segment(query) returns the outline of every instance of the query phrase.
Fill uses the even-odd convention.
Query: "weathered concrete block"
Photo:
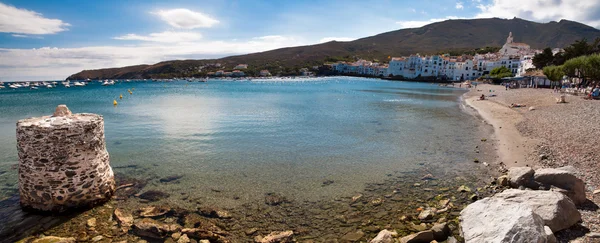
[[[53,116],[24,119],[17,122],[17,143],[19,159],[19,180],[20,200],[22,207],[45,211],[63,211],[73,208],[87,207],[102,203],[110,199],[114,193],[115,187],[114,175],[109,163],[109,155],[106,149],[104,133],[104,121],[100,115],[83,113],[79,114],[73,114],[64,106],[59,106]]]

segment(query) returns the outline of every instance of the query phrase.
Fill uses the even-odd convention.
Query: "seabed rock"
[[[46,236],[32,241],[32,243],[75,243],[76,241],[76,239],[72,237],[66,238],[59,237],[53,236]]]
[[[121,227],[125,232],[128,231],[133,224],[134,220],[132,215],[118,208],[114,210],[114,215],[117,221]]]
[[[365,233],[361,230],[357,230],[359,231],[350,232],[341,237],[340,241],[343,242],[357,242],[361,240],[364,237]]]
[[[258,236],[255,238],[255,242],[260,243],[283,243],[292,242],[292,237],[294,233],[293,231],[289,230],[287,231],[280,231],[272,232],[268,235],[264,237]]]
[[[139,195],[139,198],[153,202],[158,201],[165,198],[168,198],[170,195],[167,193],[155,190],[149,190]]]
[[[145,218],[140,220],[134,224],[134,231],[137,235],[147,237],[161,239],[166,237],[171,234],[181,230],[181,226],[176,224],[166,224],[149,218]]]
[[[436,239],[434,237],[433,231],[429,230],[425,230],[427,231],[423,231],[413,234],[403,237],[400,240],[401,243],[415,243],[430,242]]]
[[[140,209],[140,216],[143,217],[151,217],[149,218],[159,217],[171,212],[171,209],[165,206],[149,206]]]
[[[265,203],[268,205],[275,206],[284,203],[288,202],[288,201],[285,197],[278,193],[267,193],[265,197]]]
[[[383,230],[379,232],[376,237],[371,240],[370,243],[393,243],[394,241],[394,237],[398,234],[394,231]]]

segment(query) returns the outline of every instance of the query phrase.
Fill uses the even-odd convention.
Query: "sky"
[[[217,58],[233,55],[265,51],[285,47],[317,44],[333,40],[348,41],[398,29],[420,27],[430,23],[450,19],[499,17],[504,18],[516,17],[538,22],[558,21],[562,19],[577,21],[600,29],[600,0],[413,0],[299,0],[289,1],[267,0],[172,0],[168,1],[148,0],[51,0],[0,0],[0,81],[60,80],[82,70],[157,63],[164,60]]]

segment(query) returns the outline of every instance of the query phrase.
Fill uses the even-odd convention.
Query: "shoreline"
[[[502,86],[483,85],[479,85],[484,87],[479,90],[473,88],[463,95],[463,101],[465,105],[476,111],[480,119],[484,122],[491,125],[494,131],[494,137],[497,141],[496,147],[498,158],[497,164],[506,166],[506,168],[514,167],[533,166],[527,162],[528,155],[533,151],[535,146],[539,145],[540,141],[535,139],[529,138],[522,135],[517,128],[517,125],[524,120],[524,116],[517,111],[498,102],[489,99],[483,100],[479,100],[479,95],[483,93],[487,93],[494,88]],[[529,108],[520,108],[524,110]]]

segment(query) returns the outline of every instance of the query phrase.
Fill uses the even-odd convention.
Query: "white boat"
[[[116,84],[114,83],[116,82],[112,81],[105,80],[102,84],[104,86],[108,86]]]
[[[70,81],[67,81],[62,83],[65,88],[70,88],[71,86],[69,82]]]
[[[51,84],[49,84],[45,86],[50,89],[55,87]]]
[[[32,90],[36,90],[39,88],[36,86],[31,86],[30,89]]]
[[[82,82],[74,82],[74,86],[81,87],[86,86],[86,84]]]
[[[19,84],[15,84],[17,83],[9,85],[9,87],[13,89],[17,89],[23,87]]]

